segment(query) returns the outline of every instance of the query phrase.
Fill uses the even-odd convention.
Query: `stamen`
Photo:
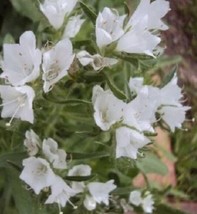
[[[7,124],[6,122],[6,126],[9,126],[7,127],[11,126],[11,124],[14,118],[18,112],[19,110],[22,106],[20,105],[19,104],[15,111],[10,120]]]
[[[77,209],[79,207],[77,206],[76,206],[68,199],[69,204],[74,208],[72,209]]]

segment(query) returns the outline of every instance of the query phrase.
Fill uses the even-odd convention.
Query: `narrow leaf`
[[[66,176],[65,179],[70,181],[74,181],[78,182],[85,181],[89,180],[95,177],[97,175],[92,175],[88,176]]]
[[[83,11],[92,22],[94,24],[95,24],[97,16],[96,14],[91,8],[81,1],[80,0],[80,5]]]
[[[67,155],[68,153],[68,159],[77,160],[90,159],[101,158],[105,157],[109,157],[109,155],[110,154],[101,152],[95,153],[69,153],[68,151]]]
[[[116,86],[109,77],[106,73],[107,72],[103,72],[103,74],[107,83],[109,87],[116,97],[122,100],[126,100],[127,98],[127,97],[121,90],[116,87]]]

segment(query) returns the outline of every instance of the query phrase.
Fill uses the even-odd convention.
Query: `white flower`
[[[116,10],[112,10],[109,8],[105,7],[102,12],[101,14],[100,12],[96,20],[96,40],[97,46],[101,49],[106,46],[119,39],[124,33],[123,26],[124,20],[126,16],[119,16],[118,12]]]
[[[128,23],[127,22],[127,27],[133,27],[139,24],[140,21],[144,18],[148,19],[147,20],[147,24],[143,27],[146,28],[149,30],[155,29],[162,30],[166,30],[168,29],[167,25],[165,25],[161,19],[162,18],[163,18],[170,9],[169,6],[169,2],[164,0],[157,0],[150,2],[150,0],[141,0],[140,3],[134,13],[131,17]]]
[[[49,139],[44,139],[42,149],[45,156],[49,161],[50,162],[52,163],[54,168],[61,169],[65,169],[67,168],[66,157],[67,156],[65,151],[62,149],[58,149],[58,145],[56,141],[55,141],[51,138],[47,138]]]
[[[186,111],[190,109],[191,108],[187,106],[183,106],[181,103],[181,99],[183,96],[181,92],[181,88],[177,85],[177,82],[178,80],[176,75],[174,75],[174,76],[170,82],[162,88],[160,90],[160,96],[158,100],[157,98],[158,104],[158,114],[159,112],[162,119],[163,119],[170,128],[172,132],[174,132],[176,127],[179,128],[181,128],[182,124],[183,123],[185,119]]]
[[[67,23],[64,31],[63,38],[73,38],[77,35],[80,30],[82,25],[85,21],[85,19],[81,19],[81,15],[76,15],[78,16],[73,16],[69,18],[68,23]]]
[[[0,105],[4,107],[3,108],[1,114],[1,118],[5,118],[12,117],[7,125],[10,125],[13,119],[14,118],[18,118],[24,121],[29,121],[27,122],[33,123],[34,120],[34,116],[32,107],[32,103],[35,96],[35,94],[32,88],[28,86],[15,87],[3,85],[0,86],[0,91],[1,97],[4,103]]]
[[[37,134],[31,129],[32,130],[26,131],[25,135],[26,139],[24,141],[24,145],[26,148],[29,155],[29,156],[33,156],[37,154],[39,150],[40,144],[40,140]]]
[[[149,194],[142,200],[142,207],[144,211],[144,212],[148,213],[152,213],[154,208],[153,206],[154,202],[152,198],[152,196],[153,195]]]
[[[186,106],[163,106],[158,112],[160,113],[161,117],[166,123],[169,127],[172,132],[174,132],[176,127],[179,128],[181,128],[183,123],[185,119],[186,111],[190,109],[190,107]]]
[[[77,165],[70,169],[68,173],[68,176],[87,176],[91,175],[91,167],[89,165],[79,164],[81,165]],[[84,182],[72,182],[72,188],[78,193],[83,192],[83,191],[85,187],[85,186]]]
[[[113,58],[103,57],[102,56],[98,54],[92,55],[90,54],[86,51],[82,51],[78,53],[77,56],[78,59],[83,66],[86,66],[90,64],[96,72],[97,71],[98,71],[104,68],[105,67],[109,67],[119,62],[118,61],[118,60]]]
[[[45,159],[33,157],[29,157],[29,158],[23,160],[23,164],[24,168],[21,174],[20,175],[20,179],[24,181],[26,183],[33,189],[36,194],[39,194],[42,189],[46,187],[48,187],[53,184],[55,177],[55,175],[51,169],[48,162]]]
[[[137,190],[130,192],[129,201],[130,203],[136,206],[140,206],[141,205],[145,213],[152,213],[153,209],[154,209],[153,204],[154,204],[154,200],[152,198],[152,194],[151,194],[148,192],[145,193],[145,198],[142,198],[141,193],[141,192]]]
[[[117,129],[116,130],[116,158],[124,157],[128,157],[132,159],[136,159],[137,158],[138,150],[139,149],[150,143],[150,140],[142,134],[136,131],[126,127],[121,127]]]
[[[60,28],[63,25],[65,16],[67,16],[71,13],[75,6],[77,2],[77,0],[45,0],[43,4],[40,4],[40,9],[47,18],[49,22],[56,30]]]
[[[94,118],[97,125],[104,131],[109,130],[111,126],[122,119],[123,115],[123,110],[126,104],[121,100],[120,100],[114,96],[112,92],[109,90],[104,91],[100,86],[96,85],[95,87],[94,85],[93,92],[92,100],[94,107]]]
[[[129,196],[129,202],[135,205],[135,206],[139,206],[142,202],[141,192],[137,190],[133,191],[132,191]]]
[[[43,54],[43,62],[42,67],[44,72],[42,78],[44,80],[44,84],[43,88],[45,93],[51,90],[54,84],[56,83],[65,76],[67,75],[67,72],[70,67],[72,63],[74,58],[72,44],[69,39],[65,39],[60,41],[51,49]]]
[[[109,204],[109,193],[115,189],[116,187],[116,185],[114,185],[114,180],[110,180],[105,183],[97,182],[92,182],[87,185],[89,192],[91,196],[94,201],[100,204],[101,203],[103,203],[108,206]]]
[[[2,66],[3,72],[0,77],[6,78],[11,84],[15,86],[19,86],[23,85],[28,82],[30,82],[34,80],[38,77],[40,73],[41,55],[41,51],[38,49],[36,49],[36,41],[35,36],[32,31],[27,31],[21,35],[19,41],[20,44],[4,44],[3,47],[3,52],[4,58],[2,62]]]
[[[159,93],[159,89],[151,86],[143,86],[140,91],[138,89],[137,97],[134,99],[129,103],[128,103],[124,109],[124,118],[123,122],[127,124],[128,125],[133,126],[139,130],[141,131],[145,131],[154,132],[152,125],[156,120],[155,114],[157,110],[158,106]]]
[[[179,87],[177,83],[178,81],[176,74],[174,76],[169,83],[164,86],[164,87],[160,89],[160,99],[158,101],[160,106],[161,105],[170,105],[181,106],[180,101],[180,100],[183,96],[181,92],[181,88]]]
[[[153,53],[159,43],[160,43],[161,39],[158,37],[152,34],[146,29],[144,29],[144,26],[147,21],[146,19],[142,19],[139,24],[133,27],[121,37],[118,41],[117,48],[116,46],[116,51],[121,52],[131,53],[142,54],[146,54],[151,56],[155,56],[154,55]]]
[[[67,201],[72,205],[74,205],[70,202],[69,198],[73,196],[77,194],[76,193],[71,187],[67,185],[61,177],[57,176],[56,175],[54,181],[51,185],[51,194],[48,198],[45,203],[46,204],[58,203],[61,207],[65,207],[67,202]]]
[[[85,200],[83,202],[84,205],[87,210],[91,211],[95,209],[96,207],[96,202],[93,197],[89,196],[91,195],[86,195]]]

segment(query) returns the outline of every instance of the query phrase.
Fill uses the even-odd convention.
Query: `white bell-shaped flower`
[[[134,205],[137,206],[139,206],[142,202],[141,192],[137,190],[135,190],[131,192],[129,196],[129,202]]]
[[[92,196],[88,195],[86,195],[85,200],[83,202],[84,206],[87,210],[91,211],[95,209],[96,209],[96,202]]]
[[[170,9],[169,5],[169,1],[163,0],[157,0],[153,1],[147,0],[141,0],[140,3],[134,13],[131,17],[127,24],[127,28],[136,26],[145,16],[147,20],[147,21],[146,25],[143,27],[149,30],[167,30],[168,28],[168,26],[160,19],[163,18],[165,16]]]
[[[120,100],[114,96],[112,92],[109,90],[104,91],[100,86],[96,85],[93,89],[93,93],[92,100],[94,108],[94,118],[97,125],[104,131],[105,131],[109,130],[112,125],[120,121],[123,117],[123,111],[126,104],[121,100]]]
[[[91,196],[94,200],[95,201],[100,204],[103,203],[108,206],[109,204],[109,193],[115,189],[116,187],[116,185],[114,185],[114,180],[110,180],[105,183],[99,182],[92,182],[87,185],[87,187]]]
[[[176,131],[175,130],[175,128],[180,128],[182,127],[182,123],[185,121],[186,111],[192,108],[188,107],[189,106],[163,106],[162,108],[157,111],[160,113],[161,117],[169,127],[172,132]]]
[[[152,197],[152,194],[149,193],[142,201],[142,207],[145,213],[152,213],[154,209],[154,205],[153,207],[154,204],[154,201]]]
[[[157,46],[161,41],[161,40],[158,36],[154,35],[147,30],[147,29],[143,27],[146,26],[147,20],[145,16],[144,18],[142,18],[138,24],[139,25],[134,26],[127,31],[118,41],[116,49],[116,51],[121,52],[131,53],[140,54],[146,54],[151,56],[155,56],[154,55],[153,53]]]
[[[56,141],[55,141],[51,138],[47,138],[49,139],[44,139],[43,143],[42,150],[46,158],[52,163],[54,168],[61,169],[65,169],[67,168],[66,157],[67,156],[66,152],[62,149],[58,149],[58,145]]]
[[[55,83],[56,83],[65,76],[66,76],[74,58],[72,44],[69,39],[65,39],[60,41],[51,49],[43,54],[43,61],[42,68],[44,73],[43,74],[42,79],[44,80],[44,84],[43,89],[45,93],[49,92],[52,88]]]
[[[81,15],[76,15],[78,16],[73,16],[69,18],[68,23],[67,23],[64,31],[63,38],[73,38],[77,35],[81,28],[81,27],[85,21],[85,19],[81,19]]]
[[[12,117],[7,125],[10,125],[11,123],[14,118],[18,118],[24,121],[29,121],[27,122],[33,123],[34,121],[34,115],[32,105],[33,100],[35,96],[35,94],[32,88],[28,86],[14,87],[5,85],[1,85],[0,87],[0,91],[1,97],[4,103],[0,105],[4,107],[3,108],[1,114],[2,119],[3,118],[7,118]]]
[[[61,207],[65,207],[67,202],[69,202],[75,209],[75,207],[70,200],[70,197],[72,197],[77,194],[76,193],[70,186],[66,184],[62,178],[58,176],[55,176],[54,182],[51,185],[51,196],[50,194],[48,198],[45,203],[46,204],[51,204],[56,203],[60,205]]]
[[[29,156],[33,156],[37,154],[39,150],[40,144],[40,140],[37,134],[31,129],[32,130],[26,131],[25,136],[26,137],[24,141],[24,145],[26,148],[29,155]]]
[[[116,158],[125,157],[127,157],[133,159],[137,159],[138,151],[141,148],[150,143],[150,140],[141,133],[132,129],[125,127],[121,127],[116,130]]]
[[[191,108],[187,106],[183,106],[181,102],[181,99],[183,96],[181,92],[181,88],[177,85],[178,80],[176,75],[175,74],[171,81],[162,88],[160,90],[160,96],[158,100],[157,98],[158,106],[158,113],[160,113],[161,118],[164,120],[169,127],[172,132],[174,132],[176,127],[179,128],[181,128],[183,123],[185,119],[186,111],[190,109]]]
[[[20,179],[22,180],[32,188],[36,194],[39,194],[40,192],[43,188],[51,186],[54,183],[55,175],[51,169],[49,164],[45,159],[33,157],[29,157],[29,158],[23,160],[23,164],[24,168],[21,174],[20,175]]]
[[[36,49],[36,39],[34,34],[30,31],[27,31],[21,35],[19,40],[19,44],[4,44],[3,47],[3,52],[4,58],[3,56],[2,66],[3,72],[0,76],[8,80],[12,85],[16,86],[20,86],[25,84],[26,83],[34,81],[38,77],[40,73],[41,55],[41,51],[38,49]]]
[[[77,2],[77,0],[45,0],[43,4],[40,4],[40,9],[42,12],[47,18],[50,24],[57,30],[63,25],[65,16],[68,16],[73,10]]]
[[[81,165],[77,165],[71,168],[68,172],[68,176],[87,176],[91,175],[91,167],[89,165],[79,164]],[[72,182],[71,187],[72,185],[72,189],[73,189],[78,193],[83,192],[85,187],[85,186],[84,182]]]
[[[119,16],[118,11],[114,10],[112,10],[109,8],[105,7],[102,12],[100,12],[96,20],[96,40],[97,46],[101,49],[115,41],[119,39],[124,33],[123,27],[125,16]]]
[[[80,51],[77,55],[77,57],[80,63],[84,66],[91,65],[95,71],[97,71],[101,70],[105,67],[110,67],[116,64],[117,62],[118,64],[118,60],[113,58],[106,57],[102,57],[102,56],[98,54],[92,55],[90,54],[86,51]]]

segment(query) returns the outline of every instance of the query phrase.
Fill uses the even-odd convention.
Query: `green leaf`
[[[92,153],[71,153],[67,152],[69,159],[74,160],[79,160],[90,159],[101,158],[105,157],[109,157],[109,153],[104,152]]]
[[[82,104],[86,104],[90,105],[91,104],[92,106],[92,103],[88,101],[79,99],[73,99],[63,100],[59,100],[50,95],[48,95],[44,93],[43,92],[43,97],[47,100],[54,103],[58,104],[73,105]]]
[[[146,174],[149,173],[154,173],[162,175],[166,175],[168,172],[167,166],[155,155],[150,153],[146,153],[145,156],[145,158],[138,159],[136,163],[137,168],[142,172]]]
[[[78,182],[85,181],[89,180],[95,177],[97,175],[92,175],[88,176],[66,176],[65,179],[70,181],[74,181]]]
[[[27,157],[26,153],[24,152],[9,152],[11,153],[6,153],[1,155],[0,158],[0,168],[8,168],[12,167],[13,168],[10,163],[13,163],[18,166],[21,166],[21,163],[23,159]]]
[[[42,17],[41,13],[38,8],[38,5],[35,5],[39,2],[35,0],[10,0],[13,6],[16,10],[18,12],[24,16],[27,17],[33,21],[36,22],[40,21]]]
[[[116,86],[109,77],[107,73],[105,72],[103,72],[103,76],[104,76],[107,83],[107,84],[116,97],[122,100],[127,100],[127,96],[119,89],[116,87]]]
[[[81,1],[80,0],[80,5],[83,11],[86,15],[92,22],[94,24],[95,24],[97,16],[96,14],[91,8]]]
[[[168,73],[170,74],[167,74],[163,81],[163,82],[160,87],[162,88],[163,87],[169,83],[173,78],[178,69],[178,68],[177,64],[171,72]]]
[[[120,187],[116,188],[113,192],[113,194],[122,195],[127,195],[134,189],[130,186],[126,187]]]
[[[43,214],[47,214],[46,210],[44,209],[40,203],[35,201],[36,200],[32,198],[30,194],[30,191],[26,190],[22,185],[22,183],[19,178],[19,173],[13,168],[11,169],[7,169],[7,173],[9,184],[12,188],[12,193],[18,213],[23,214]]]

